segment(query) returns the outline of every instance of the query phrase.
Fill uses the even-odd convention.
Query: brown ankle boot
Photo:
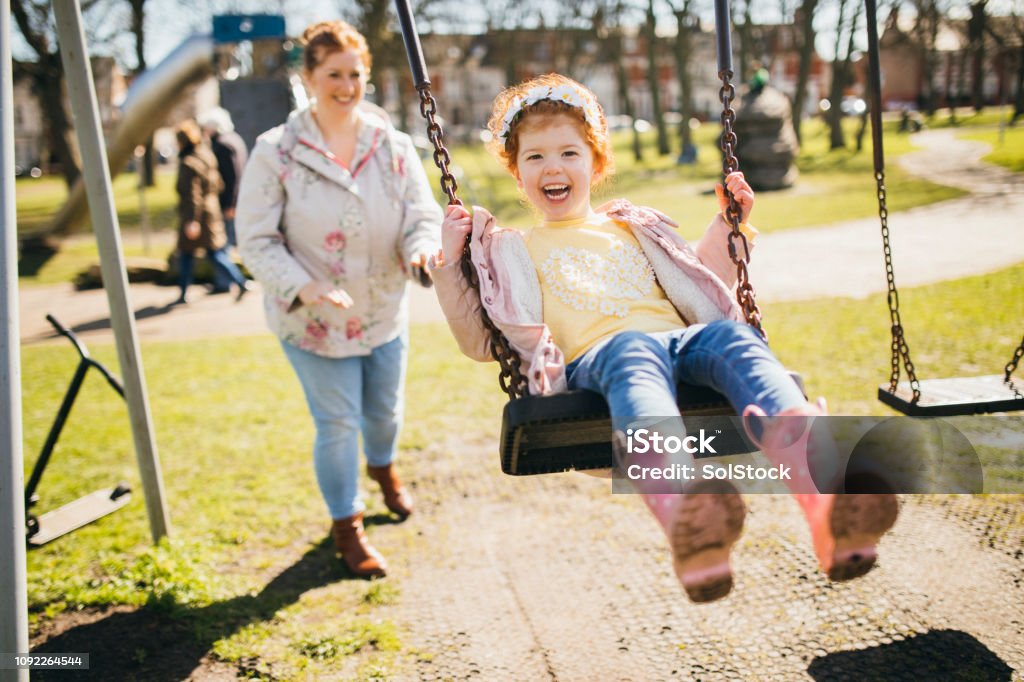
[[[386,575],[386,564],[383,558],[368,541],[365,535],[362,520],[362,513],[358,513],[347,518],[334,520],[332,526],[331,532],[335,547],[342,556],[343,561],[352,573],[358,576],[367,578],[382,577]]]
[[[403,518],[407,517],[413,512],[413,503],[411,495],[398,478],[392,463],[382,467],[367,466],[367,472],[370,477],[380,484],[386,506],[393,513]]]

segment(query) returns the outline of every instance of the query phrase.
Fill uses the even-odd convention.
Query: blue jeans
[[[231,248],[237,246],[235,228],[235,220],[224,217],[224,224],[228,244],[224,250],[230,261],[230,256]],[[215,292],[225,292],[230,289],[231,279],[227,274],[218,269],[215,269],[213,279],[213,288]]]
[[[225,277],[240,287],[246,286],[246,279],[227,254],[225,248],[214,250],[207,250],[206,255],[214,269],[214,279]],[[192,252],[180,251],[179,256],[179,285],[182,297],[186,294],[188,286],[192,283],[193,277],[195,256]]]
[[[568,365],[567,376],[569,388],[590,390],[602,394],[608,402],[614,430],[622,433],[634,423],[658,421],[679,415],[676,387],[679,382],[708,386],[723,394],[739,415],[749,404],[757,405],[769,415],[806,404],[802,392],[756,331],[747,324],[723,320],[670,331],[647,334],[639,332],[622,332],[602,342]]]
[[[408,342],[405,334],[373,349],[370,355],[341,358],[327,358],[301,349],[282,341],[282,346],[301,383],[316,429],[313,457],[318,484],[333,520],[346,518],[366,509],[359,495],[359,435],[361,431],[366,459],[372,467],[386,466],[394,460],[403,410],[403,396]]]

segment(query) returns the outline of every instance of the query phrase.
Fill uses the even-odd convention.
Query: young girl
[[[684,433],[676,398],[677,382],[710,386],[728,398],[770,461],[791,464],[796,480],[790,485],[809,521],[819,562],[833,580],[864,574],[874,562],[876,541],[895,521],[898,506],[893,495],[816,495],[807,459],[810,418],[824,414],[823,407],[808,404],[801,391],[758,334],[744,322],[733,295],[737,273],[727,251],[728,221],[717,213],[703,238],[692,248],[674,232],[675,223],[662,213],[617,200],[593,210],[590,190],[612,172],[611,146],[604,114],[591,90],[563,76],[550,73],[506,90],[497,97],[489,124],[493,150],[542,220],[528,235],[500,228],[484,209],[449,205],[442,228],[442,247],[434,275],[439,299],[461,350],[474,360],[489,361],[488,337],[480,321],[481,306],[518,352],[532,395],[582,388],[603,394],[610,407],[616,455],[620,463],[632,461],[623,444],[637,426],[655,424],[660,432]],[[691,599],[706,602],[726,595],[733,585],[728,555],[742,528],[746,508],[732,484],[697,481],[677,495],[646,484],[637,488],[669,538],[676,573]],[[750,240],[757,232],[747,224],[754,196],[742,173],[731,173],[725,183],[741,207],[741,229]],[[471,258],[480,278],[479,294],[469,287],[459,269],[465,235],[471,234]],[[755,420],[766,415],[792,416],[800,419]],[[722,187],[716,187],[721,207],[727,205]]]

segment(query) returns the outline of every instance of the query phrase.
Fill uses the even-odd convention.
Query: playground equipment
[[[247,56],[252,72],[252,76],[221,80],[221,103],[231,114],[237,130],[250,147],[260,133],[284,121],[290,111],[294,94],[285,72],[286,61],[282,46],[286,36],[284,17],[277,15],[221,15],[214,17],[212,34],[192,34],[158,64],[139,75],[131,85],[121,108],[121,120],[106,146],[111,177],[116,177],[132,157],[136,147],[146,141],[164,122],[165,116],[187,88],[217,74],[218,48],[246,41],[255,45]],[[46,228],[46,233],[59,233],[72,227],[84,218],[87,206],[84,177],[73,186],[64,205]]]
[[[878,400],[903,413],[912,416],[948,416],[1024,410],[1024,394],[1013,384],[1012,375],[1024,354],[1024,337],[1005,367],[1003,375],[946,378],[918,381],[900,316],[898,291],[896,287],[889,234],[881,112],[881,74],[875,0],[866,1],[870,66],[868,76],[868,87],[871,100],[870,112],[874,153],[874,167],[888,288],[888,301],[891,323],[891,374],[889,383],[878,387]],[[908,381],[899,382],[901,361],[907,373]]]
[[[214,43],[211,35],[194,35],[187,38],[156,66],[140,75],[131,85],[122,108],[122,119],[105,148],[112,178],[125,167],[139,144],[148,139],[162,122],[165,114],[186,87],[213,74],[213,60]],[[60,232],[70,228],[84,218],[87,206],[85,181],[83,177],[74,184],[64,205],[47,227],[46,232]]]
[[[78,353],[80,360],[53,424],[34,467],[25,491],[26,524],[26,538],[30,546],[40,546],[111,513],[122,507],[130,501],[130,489],[126,483],[120,483],[112,488],[100,490],[84,496],[57,509],[38,516],[30,511],[39,501],[36,491],[77,396],[90,368],[97,369],[115,392],[123,399],[125,395],[121,383],[103,364],[92,358],[84,344],[69,330],[62,325],[51,315],[46,315],[47,319],[59,334],[68,338]]]
[[[527,395],[525,378],[520,373],[520,357],[482,309],[482,322],[490,334],[492,355],[500,367],[499,383],[510,399],[504,409],[500,445],[502,469],[506,474],[519,475],[551,473],[570,470],[605,469],[612,465],[611,423],[606,401],[599,394],[580,390],[545,396]],[[408,0],[395,0],[415,86],[420,96],[420,111],[427,123],[427,134],[434,147],[433,159],[441,172],[441,189],[449,197],[449,204],[462,204],[456,195],[458,184],[449,167],[451,159],[443,141],[443,131],[436,119],[436,101],[431,93],[424,57]],[[732,408],[722,396],[708,388],[681,384],[677,390],[679,410],[684,415],[715,419],[713,428],[721,430],[721,448],[717,448],[719,456],[757,450],[746,438]],[[723,176],[740,169],[735,152],[737,138],[733,128],[735,113],[731,105],[734,95],[729,0],[715,0],[719,76],[721,80]],[[729,252],[738,274],[737,299],[748,323],[764,335],[754,290],[748,279],[749,251],[746,238],[739,229],[740,209],[734,198],[727,190],[728,203],[726,215],[732,227],[729,237]],[[479,289],[478,275],[468,255],[469,243],[467,238],[462,265],[463,274],[473,289]],[[793,376],[802,389],[802,380]]]

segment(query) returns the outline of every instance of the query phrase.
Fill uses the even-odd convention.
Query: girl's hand
[[[343,309],[347,309],[353,305],[353,301],[346,291],[328,282],[312,281],[307,284],[299,291],[298,296],[304,305],[311,305],[317,303],[328,303]]]
[[[754,192],[746,181],[742,172],[736,171],[725,177],[726,185],[739,205],[741,222],[747,222],[753,206],[754,198]],[[728,200],[721,184],[717,184],[715,188],[721,210],[725,210],[728,205]]]
[[[188,239],[193,241],[199,239],[201,232],[201,224],[197,221],[194,220],[187,223],[184,227],[184,236]]]
[[[450,264],[456,262],[461,259],[466,237],[472,230],[472,219],[468,210],[462,205],[453,204],[446,207],[445,216],[441,228],[442,250],[445,263]]]

